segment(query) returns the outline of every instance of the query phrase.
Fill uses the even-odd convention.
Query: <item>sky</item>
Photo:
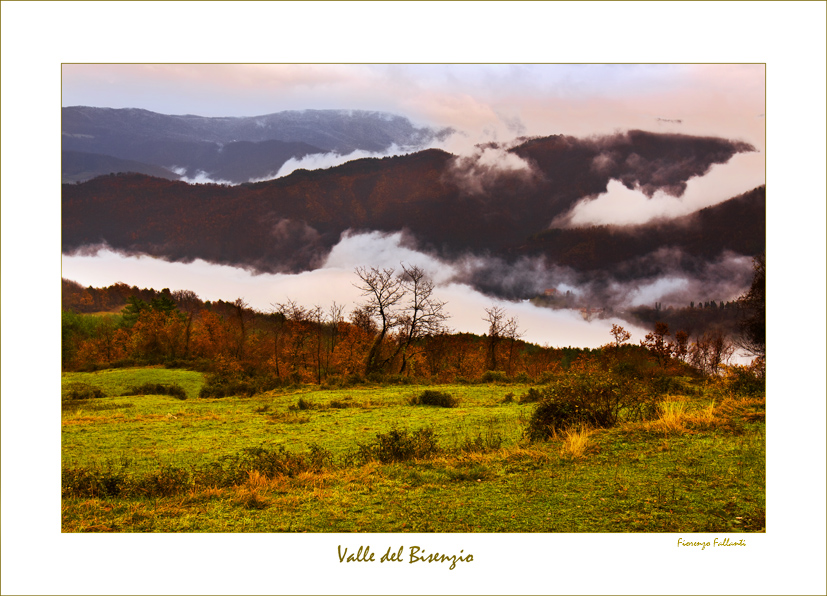
[[[2,144],[2,420],[3,546],[3,593],[333,593],[337,592],[388,593],[404,590],[423,593],[824,593],[824,464],[825,162],[825,4],[821,2],[473,3],[379,3],[258,3],[2,2],[1,40]],[[457,115],[471,132],[462,149],[478,139],[507,139],[524,125],[524,134],[589,133],[628,127],[652,127],[740,138],[756,144],[758,113],[751,103],[738,110],[738,89],[754,87],[753,76],[738,72],[715,76],[704,67],[655,67],[670,74],[654,80],[645,68],[631,69],[638,84],[630,89],[628,76],[559,75],[555,93],[546,77],[487,85],[481,72],[466,75],[488,96],[472,90],[445,96],[445,81],[461,78],[438,68],[425,80],[400,75],[399,86],[380,87],[373,67],[364,67],[361,87],[347,87],[348,76],[304,71],[305,83],[273,88],[268,98],[191,78],[184,89],[169,74],[146,87],[110,75],[81,79],[99,94],[82,96],[70,80],[60,81],[62,63],[269,62],[302,63],[549,62],[766,63],[769,316],[771,422],[768,426],[768,533],[748,536],[744,551],[676,551],[676,535],[504,535],[136,536],[82,537],[59,533],[59,409],[31,405],[46,404],[60,382],[59,360],[60,248],[60,114],[56,106],[105,101],[115,107],[119,88],[145,100],[166,96],[165,103],[144,106],[157,111],[192,112],[191,99],[215,108],[244,104],[251,113],[272,113],[312,88],[324,88],[317,101],[348,96],[366,102],[352,107],[398,111],[423,122],[445,122]],[[473,572],[399,568],[349,569],[336,564],[336,544],[409,545],[415,541],[433,550],[474,552]],[[518,104],[505,100],[532,85],[546,90],[548,100]],[[611,114],[600,109],[613,91],[624,92]],[[601,562],[604,574],[591,574],[581,553]],[[260,75],[236,74],[253,90],[261,87]],[[628,576],[644,560],[648,573]],[[94,560],[95,573],[77,573]],[[732,574],[733,562],[750,572]],[[686,573],[687,560],[702,573]]]
[[[314,109],[353,109],[385,111],[407,116],[415,123],[433,126],[452,126],[462,131],[468,137],[453,139],[459,149],[482,141],[508,141],[520,135],[570,134],[580,136],[611,133],[616,130],[639,129],[719,136],[750,142],[761,151],[764,143],[765,65],[757,64],[263,64],[64,64],[62,70],[62,106],[82,105],[117,108],[141,108],[161,113],[209,116],[256,116],[287,110]]]

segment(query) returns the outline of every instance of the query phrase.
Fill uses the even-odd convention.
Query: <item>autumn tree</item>
[[[196,313],[201,308],[202,303],[196,293],[190,290],[177,290],[172,293],[172,297],[178,308],[186,316],[185,339],[185,358],[190,358],[190,344],[192,332],[193,320]]]
[[[236,353],[236,358],[242,360],[244,356],[244,348],[247,335],[247,315],[245,311],[250,307],[243,298],[239,297],[232,303],[238,323],[239,329]]]
[[[667,324],[662,322],[656,322],[654,331],[647,334],[644,340],[640,341],[641,346],[648,349],[654,355],[661,366],[665,366],[673,354],[673,350],[674,346],[671,342],[667,342],[666,337],[670,335],[669,329]]]
[[[615,347],[616,351],[619,351],[620,346],[631,338],[631,333],[624,329],[623,327],[613,323],[611,330],[611,334],[614,338],[615,342]]]

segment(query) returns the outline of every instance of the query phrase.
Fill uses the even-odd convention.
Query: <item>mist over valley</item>
[[[558,135],[479,144],[459,156],[437,148],[384,157],[360,157],[332,167],[306,140],[325,145],[323,151],[354,151],[356,155],[431,142],[456,132],[413,127],[407,119],[386,114],[334,110],[283,113],[260,118],[209,118],[164,116],[141,110],[64,108],[64,148],[115,148],[121,157],[97,158],[99,164],[117,170],[135,165],[127,157],[186,163],[184,156],[199,153],[202,162],[172,170],[169,176],[116,172],[63,186],[63,227],[64,277],[71,278],[74,265],[102,250],[127,257],[145,255],[173,263],[203,262],[248,271],[254,279],[307,280],[309,288],[330,287],[322,278],[337,264],[398,267],[403,263],[427,261],[427,271],[443,288],[464,289],[457,312],[482,296],[554,310],[582,328],[570,341],[595,343],[578,321],[621,317],[634,326],[648,323],[635,308],[685,307],[694,302],[734,300],[750,284],[753,256],[764,251],[766,198],[763,186],[677,217],[654,217],[637,224],[578,225],[572,215],[598,198],[606,203],[612,183],[651,199],[672,197],[677,201],[713,171],[719,173],[735,156],[755,154],[751,144],[719,138],[639,131],[584,138]],[[298,169],[272,180],[237,183],[240,175],[253,180],[265,169],[282,169],[286,163],[323,166],[316,170]],[[224,176],[231,163],[235,169],[220,185],[203,176]],[[77,168],[76,153],[68,152],[63,163]],[[209,150],[192,152],[193,143],[213,143]],[[479,327],[472,317],[461,325],[463,331]],[[273,150],[293,147],[275,160]],[[230,294],[259,295],[227,288]],[[222,164],[206,165],[219,154]]]

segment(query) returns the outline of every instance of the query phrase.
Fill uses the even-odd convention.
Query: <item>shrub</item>
[[[335,399],[330,401],[328,404],[328,408],[333,409],[342,409],[354,407],[359,407],[362,405],[360,403],[352,401],[351,397],[347,397],[342,400]]]
[[[514,401],[514,397],[515,397],[513,392],[510,392],[505,395],[501,401],[501,403],[511,403]]]
[[[519,397],[518,403],[522,404],[527,403],[533,403],[537,402],[541,400],[543,396],[543,392],[537,389],[532,387],[526,393]]]
[[[615,426],[621,418],[638,419],[654,415],[657,407],[652,389],[638,380],[616,376],[609,372],[601,370],[591,362],[580,366],[541,392],[542,396],[527,425],[526,434],[532,440],[545,439],[563,430],[578,426],[589,426],[603,428]]]
[[[124,396],[145,395],[168,395],[180,400],[186,400],[187,396],[186,391],[178,384],[161,384],[145,383],[141,385],[129,387],[122,395]]]
[[[73,400],[83,400],[101,398],[105,396],[102,390],[89,384],[80,382],[74,382],[67,386],[63,395],[64,399]]]
[[[481,378],[482,381],[488,383],[497,382],[504,383],[508,382],[508,377],[504,371],[496,371],[491,370],[484,372]]]
[[[300,397],[295,405],[288,406],[288,409],[293,411],[300,410],[304,411],[305,410],[315,409],[318,406],[310,400],[305,400],[304,398]]]
[[[90,497],[97,498],[101,497],[118,496],[123,492],[127,485],[129,479],[126,470],[130,462],[124,460],[119,467],[115,467],[110,461],[105,468],[95,465],[87,467],[80,466],[74,467],[65,466],[62,468],[61,481],[62,494],[67,497]]]
[[[408,402],[412,405],[420,405],[444,407],[448,408],[457,406],[458,401],[449,394],[447,393],[434,390],[426,390],[417,396],[412,397]]]
[[[465,453],[484,453],[498,450],[502,446],[503,438],[499,432],[490,431],[485,433],[478,433],[475,438],[466,437],[463,442],[459,445],[458,450]]]
[[[377,433],[374,442],[366,444],[359,444],[359,458],[364,461],[378,461],[382,463],[389,463],[428,458],[438,455],[441,451],[436,442],[432,428],[421,428],[410,433],[406,430],[394,429],[386,433]]]
[[[186,470],[172,466],[164,465],[159,470],[151,472],[138,478],[134,479],[130,488],[132,492],[146,496],[154,497],[157,496],[167,496],[179,493],[191,486],[191,478],[190,473]]]
[[[544,371],[537,379],[537,383],[543,385],[549,384],[554,381],[558,377],[551,371]]]
[[[741,366],[736,365],[729,368],[726,380],[726,385],[732,395],[739,396],[751,396],[762,395],[766,392],[765,378],[756,373],[754,367]]]

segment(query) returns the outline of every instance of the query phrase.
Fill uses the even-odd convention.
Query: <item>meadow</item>
[[[510,382],[382,385],[366,383],[348,386],[291,385],[245,397],[198,398],[206,378],[200,372],[159,367],[138,367],[62,373],[62,531],[74,532],[765,532],[765,396],[739,393],[721,379],[682,377],[659,397],[655,414],[604,428],[574,427],[553,432],[541,441],[526,435],[538,404],[527,400],[542,384]],[[426,391],[450,395],[453,407],[420,404]],[[180,388],[175,396],[163,393],[172,386]]]

